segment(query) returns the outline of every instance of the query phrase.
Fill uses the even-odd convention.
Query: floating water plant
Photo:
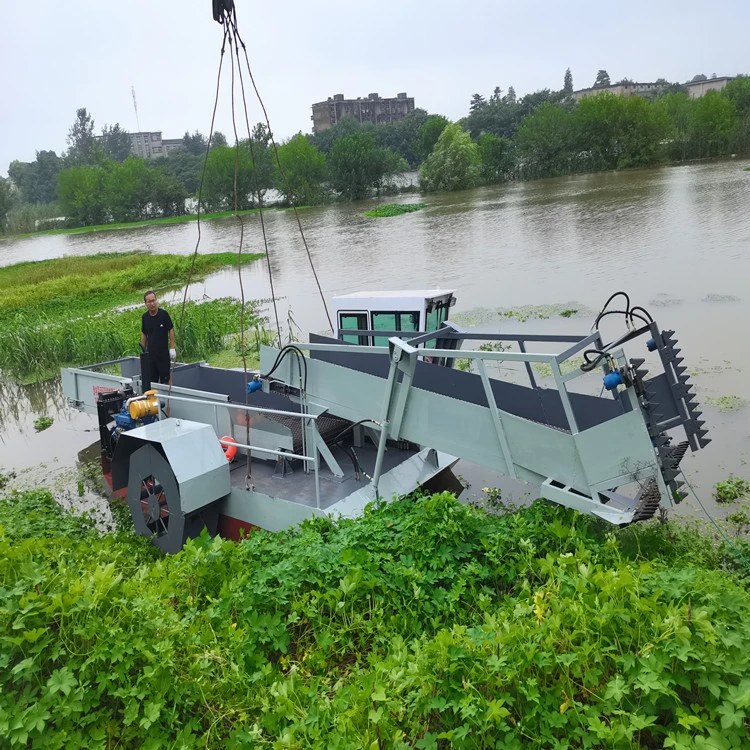
[[[732,503],[742,498],[750,492],[750,483],[744,479],[730,474],[728,478],[716,484],[713,495],[717,503]]]
[[[43,416],[36,419],[34,423],[34,427],[37,432],[43,431],[51,427],[54,421],[53,418],[47,416]]]
[[[418,211],[425,207],[426,204],[417,203],[415,204],[385,204],[365,213],[365,216],[372,217],[391,217]]]
[[[706,398],[706,403],[716,407],[723,412],[735,411],[736,410],[743,406],[744,402],[742,398],[736,395],[727,395],[715,398],[710,397]]]

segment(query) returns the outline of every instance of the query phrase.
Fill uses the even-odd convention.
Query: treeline
[[[55,218],[64,215],[68,226],[77,226],[106,221],[126,222],[146,218],[178,215],[185,212],[185,198],[197,190],[201,160],[206,148],[206,138],[199,133],[186,132],[182,140],[182,148],[167,159],[163,157],[144,161],[131,155],[131,135],[117,124],[103,126],[100,135],[95,135],[95,122],[86,108],[79,108],[67,136],[68,150],[59,155],[54,151],[38,151],[33,162],[12,161],[8,168],[8,179],[0,178],[0,233],[22,233],[56,226]],[[212,143],[217,146],[226,145],[226,137],[218,132],[213,134]]]
[[[144,160],[125,154],[125,140],[118,126],[106,127],[99,138],[93,137],[93,122],[83,108],[69,134],[70,149],[64,157],[42,150],[33,163],[12,162],[8,180],[0,180],[0,231],[19,231],[9,219],[32,206],[48,206],[35,211],[64,215],[68,224],[76,226],[180,215],[185,212],[185,198],[200,196],[202,210],[213,211],[251,208],[269,200],[270,190],[274,200],[303,206],[338,199],[349,200],[398,191],[395,176],[408,169],[418,169],[422,191],[456,190],[511,180],[645,166],[750,152],[750,77],[737,77],[722,90],[691,99],[677,84],[659,83],[646,97],[614,95],[605,91],[610,82],[606,71],[599,71],[595,85],[603,92],[574,101],[571,75],[568,70],[561,91],[545,89],[518,98],[512,86],[505,93],[497,87],[489,97],[473,94],[467,116],[456,123],[418,109],[397,123],[375,125],[348,118],[309,137],[300,133],[274,150],[270,134],[261,123],[234,149],[220,133],[212,135],[202,188],[200,182],[208,140],[202,135],[185,133],[182,150],[160,159]]]

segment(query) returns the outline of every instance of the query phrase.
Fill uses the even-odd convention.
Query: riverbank
[[[0,235],[0,240],[20,240],[35,237],[62,235],[71,235],[127,229],[135,229],[143,227],[177,225],[197,221],[199,217],[201,221],[209,221],[259,213],[260,209],[255,208],[235,212],[231,211],[201,213],[200,217],[196,214],[186,214],[182,216],[152,219],[140,221],[68,228],[51,229],[16,235]],[[293,209],[286,207],[269,206],[262,210],[267,211],[288,211]],[[308,208],[308,206],[297,206],[297,210]]]
[[[60,367],[88,364],[138,354],[143,292],[154,288],[158,294],[181,288],[192,268],[192,281],[197,281],[218,270],[236,266],[238,257],[233,253],[202,254],[195,257],[129,252],[65,258],[23,263],[0,268],[0,323],[5,330],[0,342],[0,370],[21,382],[33,382],[57,375]],[[236,347],[230,336],[240,331],[242,307],[238,300],[214,299],[202,303],[188,302],[183,310],[171,310],[180,356],[185,361],[208,358],[227,348],[232,352]],[[244,309],[246,330],[250,332],[247,346],[255,347],[266,339],[255,303],[247,303]],[[241,258],[246,266],[264,255],[248,253]]]

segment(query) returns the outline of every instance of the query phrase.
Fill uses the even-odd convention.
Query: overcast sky
[[[711,3],[633,0],[629,2],[534,0],[462,0],[382,0],[364,3],[351,0],[265,3],[237,0],[239,30],[247,43],[252,69],[267,108],[275,135],[280,139],[311,130],[311,104],[339,92],[353,98],[375,92],[387,97],[406,90],[418,107],[456,119],[466,115],[471,95],[513,85],[519,96],[544,87],[561,88],[566,67],[571,67],[575,89],[593,85],[597,70],[604,67],[613,79],[686,81],[697,73],[729,75],[750,71],[750,1],[722,0]],[[161,130],[164,137],[181,137],[186,130],[209,133],[222,32],[211,16],[211,0],[104,0],[40,0],[29,2],[0,1],[0,59],[3,75],[0,127],[0,174],[5,175],[11,160],[33,161],[37,149],[63,150],[77,108],[86,107],[95,119],[97,133],[103,125],[118,123],[130,132],[137,129],[130,86],[135,86],[141,130]],[[227,86],[219,102],[216,128],[231,136],[231,94]],[[251,102],[251,123],[262,119],[256,100]],[[228,54],[223,79],[229,83]]]

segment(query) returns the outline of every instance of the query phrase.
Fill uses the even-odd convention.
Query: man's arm
[[[147,340],[146,334],[142,332],[140,341],[142,349],[145,351],[146,350]]]
[[[169,330],[170,342],[170,347],[174,349],[175,347],[175,341],[174,328],[173,328]]]

